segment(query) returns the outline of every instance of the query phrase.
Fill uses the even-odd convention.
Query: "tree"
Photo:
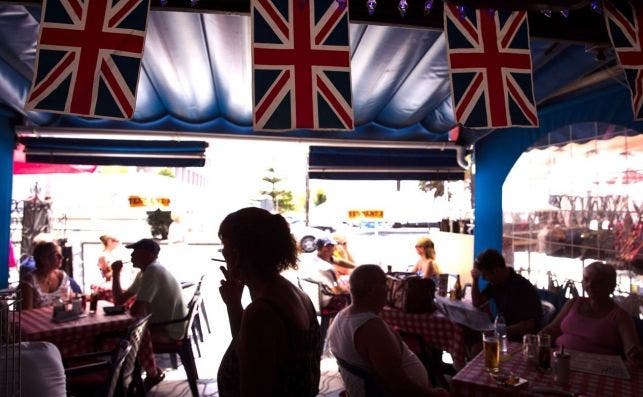
[[[322,204],[327,201],[327,196],[325,192],[321,189],[318,189],[315,194],[314,203],[315,206],[318,206]]]
[[[433,196],[437,198],[443,196],[445,192],[445,185],[444,181],[419,181],[419,189],[427,193],[433,191]]]
[[[277,176],[274,168],[272,167],[267,169],[268,174],[261,179],[270,184],[270,190],[261,191],[261,195],[267,195],[271,198],[273,205],[273,209],[278,212],[294,210],[293,195],[291,191],[283,190],[279,190],[276,185],[283,180]]]

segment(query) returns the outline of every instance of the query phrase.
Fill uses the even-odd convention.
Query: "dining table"
[[[568,383],[564,385],[557,385],[552,370],[544,371],[538,370],[536,365],[523,358],[521,343],[509,342],[507,354],[500,357],[500,370],[528,381],[519,387],[511,386],[501,386],[490,374],[485,367],[483,351],[474,358],[452,378],[451,389],[451,396],[472,396],[479,397],[502,396],[544,396],[591,397],[641,397],[643,393],[643,369],[629,367],[629,379],[620,378],[606,375],[571,370]]]
[[[427,345],[447,352],[452,355],[454,367],[457,369],[464,367],[466,355],[465,334],[463,327],[449,320],[444,314],[437,310],[431,313],[418,314],[416,313],[408,313],[398,309],[389,306],[385,306],[380,313],[380,317],[395,330],[402,331],[419,335]]]
[[[21,311],[20,328],[21,340],[26,341],[47,341],[56,345],[60,351],[63,357],[94,351],[99,339],[103,335],[125,334],[128,327],[136,319],[126,311],[124,313],[107,315],[102,308],[114,305],[110,302],[99,300],[97,309],[95,313],[83,312],[79,318],[63,322],[53,322],[53,307],[43,307]]]

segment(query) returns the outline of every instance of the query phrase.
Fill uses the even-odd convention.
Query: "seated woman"
[[[70,280],[68,276],[64,271],[60,269],[63,257],[61,252],[61,248],[55,243],[51,242],[40,242],[35,245],[33,249],[33,255],[35,262],[35,270],[27,274],[20,282],[19,288],[21,289],[22,303],[22,309],[28,309],[37,308],[45,306],[51,306],[58,298],[66,300],[70,290]]]
[[[583,287],[589,298],[580,297],[567,302],[553,321],[542,330],[552,336],[557,346],[592,353],[616,355],[622,355],[635,365],[641,365],[643,360],[641,347],[633,321],[625,311],[615,304],[614,300],[610,296],[616,287],[616,272],[612,266],[598,262],[593,262],[585,268],[583,276]]]
[[[98,266],[101,272],[101,274],[106,282],[111,282],[112,274],[111,263],[121,258],[115,257],[116,249],[119,244],[119,240],[109,235],[103,235],[99,237],[99,238],[104,247],[103,251],[101,255],[98,259]]]
[[[435,250],[433,241],[428,237],[420,237],[416,243],[415,247],[417,252],[420,257],[410,272],[415,273],[420,272],[423,278],[430,278],[439,275],[440,271],[436,262],[435,261]]]

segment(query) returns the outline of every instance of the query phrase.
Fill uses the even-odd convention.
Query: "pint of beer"
[[[499,369],[499,359],[500,357],[499,340],[494,331],[485,331],[482,336],[483,340],[483,351],[484,355],[485,367],[489,372],[497,372]]]

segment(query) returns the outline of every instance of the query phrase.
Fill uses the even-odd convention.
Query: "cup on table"
[[[553,353],[552,367],[554,375],[554,379],[558,385],[565,385],[569,383],[570,371],[570,366],[571,360],[569,354],[561,351],[557,351]]]
[[[539,350],[538,343],[538,336],[534,334],[525,334],[523,337],[523,349],[522,351],[523,355],[523,359],[527,362],[531,364],[537,364],[538,360],[538,354]]]
[[[499,369],[500,351],[499,340],[495,332],[496,331],[482,331],[483,350],[485,366],[488,372],[497,372]]]
[[[538,334],[538,369],[545,371],[549,370],[551,367],[551,338],[549,334],[540,333],[542,334]]]

